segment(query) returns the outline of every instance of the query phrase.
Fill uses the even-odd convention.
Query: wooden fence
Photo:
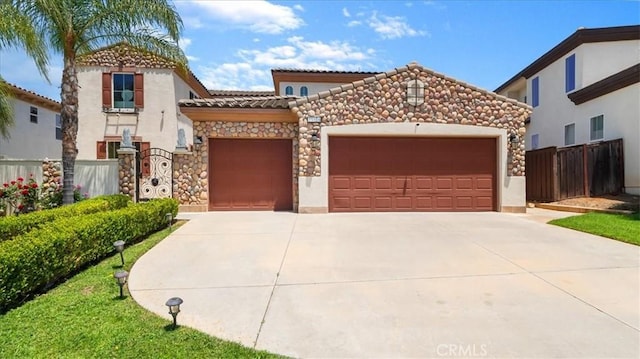
[[[624,188],[624,169],[622,139],[618,139],[592,144],[587,144],[561,148],[551,147],[526,152],[526,192],[527,200],[541,202],[552,202],[569,198],[594,196],[621,193]]]

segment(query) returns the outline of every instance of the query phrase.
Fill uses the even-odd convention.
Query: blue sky
[[[640,24],[640,2],[636,0],[618,1],[229,1],[204,1],[176,0],[175,4],[185,24],[181,45],[190,60],[190,68],[208,88],[266,90],[273,88],[270,72],[271,68],[305,68],[337,70],[385,71],[416,61],[430,69],[489,90],[494,89],[582,26],[589,28]],[[61,57],[55,54],[50,67],[51,85],[42,79],[29,59],[19,51],[3,50],[0,54],[0,73],[8,81],[59,101],[59,85],[61,74]]]

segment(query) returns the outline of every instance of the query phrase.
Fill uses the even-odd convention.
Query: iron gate
[[[172,198],[173,182],[172,159],[173,153],[160,148],[149,148],[138,152],[137,165],[138,170],[137,177],[137,201],[144,201],[156,198]]]

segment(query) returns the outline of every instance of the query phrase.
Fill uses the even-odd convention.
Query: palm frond
[[[5,82],[0,75],[0,136],[6,139],[10,138],[10,129],[14,124],[14,117],[12,104],[11,100],[12,96],[12,92],[9,84]]]

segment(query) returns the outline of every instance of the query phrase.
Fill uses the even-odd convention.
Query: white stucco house
[[[61,154],[61,137],[62,139],[60,112],[61,107],[60,103],[15,85],[9,84],[13,96],[10,100],[13,106],[14,125],[9,131],[10,139],[0,138],[0,159],[32,159],[59,158]]]
[[[208,91],[190,71],[181,71],[171,62],[163,58],[134,48],[126,44],[117,44],[99,50],[79,59],[78,64],[79,98],[78,159],[99,159],[116,158],[123,132],[128,129],[132,137],[133,143],[139,151],[154,147],[162,148],[170,151],[176,147],[179,128],[184,130],[188,145],[192,145],[192,123],[181,114],[177,106],[178,100],[192,98],[209,97]]]
[[[495,90],[499,94],[524,102],[532,106],[533,112],[528,122],[525,142],[527,150],[556,146],[561,147],[623,138],[625,192],[640,195],[640,25],[628,26],[586,29],[581,28],[525,68]]]

